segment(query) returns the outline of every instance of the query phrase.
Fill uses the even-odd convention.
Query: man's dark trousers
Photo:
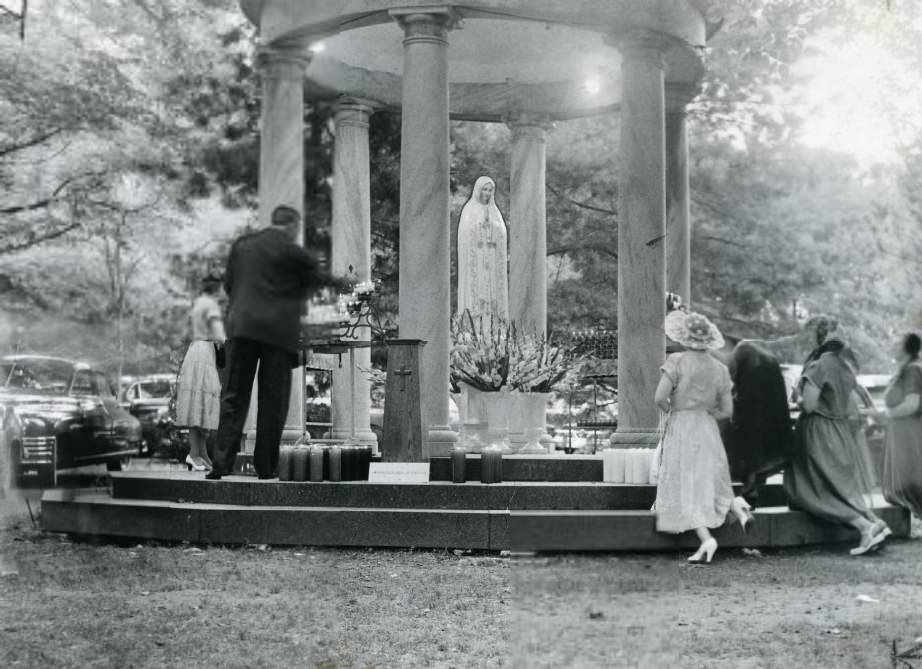
[[[224,475],[232,472],[243,432],[258,364],[258,398],[254,467],[257,474],[268,476],[277,474],[280,442],[288,413],[291,388],[292,370],[298,360],[294,353],[260,341],[242,338],[231,338],[227,344],[227,378],[222,393],[219,426],[213,462],[215,471]]]

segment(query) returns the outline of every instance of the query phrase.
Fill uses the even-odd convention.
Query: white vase
[[[482,411],[481,418],[485,420],[490,435],[505,437],[509,435],[513,402],[509,393],[504,391],[496,392],[482,392],[478,394],[477,400]]]
[[[458,393],[450,393],[451,398],[458,410],[458,421],[459,425],[463,425],[468,422],[468,405],[467,396],[463,391]]]
[[[515,420],[526,438],[529,446],[521,451],[535,454],[548,452],[546,446],[542,446],[542,440],[546,435],[546,409],[551,393],[516,393],[518,397],[516,411],[518,415]]]

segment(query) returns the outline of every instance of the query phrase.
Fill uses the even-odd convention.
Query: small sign
[[[429,482],[430,476],[430,463],[371,463],[369,474],[369,483],[406,484],[424,484]]]

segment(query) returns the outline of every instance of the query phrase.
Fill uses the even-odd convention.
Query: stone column
[[[509,313],[511,319],[520,327],[533,328],[545,335],[547,326],[546,213],[546,136],[550,121],[523,115],[509,123],[512,133],[510,229]]]
[[[687,135],[686,126],[686,106],[696,94],[697,88],[689,84],[675,83],[665,83],[666,122],[666,243],[667,291],[679,294],[686,305],[691,305],[689,185]]]
[[[294,46],[286,49],[260,49],[257,58],[262,84],[262,97],[260,131],[259,214],[260,226],[265,227],[271,224],[271,213],[279,204],[291,206],[303,215],[304,186],[303,125],[303,83],[310,52],[305,48]],[[288,416],[282,440],[286,442],[298,440],[304,430],[304,378],[303,367],[293,370],[292,388]],[[258,387],[254,386],[246,428],[248,451],[253,447]],[[305,243],[302,232],[300,243]]]
[[[447,454],[457,437],[449,428],[449,362],[450,328],[449,117],[447,35],[454,18],[451,9],[426,8],[426,14],[409,10],[392,12],[405,32],[402,103],[400,218],[399,333],[401,339],[419,339],[427,342],[422,353],[421,378],[423,423],[428,432],[425,456]]]
[[[360,100],[345,98],[338,103],[335,113],[334,169],[332,195],[332,271],[335,276],[348,276],[358,283],[371,280],[371,234],[369,144],[368,128],[372,107]],[[342,365],[334,364],[332,394],[332,438],[344,439],[350,436],[354,411],[356,437],[360,442],[377,447],[377,438],[370,426],[370,384],[366,373],[359,370],[371,368],[371,348],[355,349],[355,364],[354,395],[348,354],[342,356]],[[370,342],[371,334],[366,328],[358,331],[361,341]]]
[[[618,303],[618,357],[619,425],[613,441],[618,444],[654,444],[657,439],[659,416],[653,399],[665,353],[665,243],[664,44],[654,32],[636,31],[619,37],[617,42],[622,54],[621,153],[620,219],[618,229],[619,248]]]

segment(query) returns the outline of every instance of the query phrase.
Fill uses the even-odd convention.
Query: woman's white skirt
[[[663,443],[662,456],[655,507],[657,531],[677,534],[701,527],[716,528],[724,523],[734,497],[726,454],[715,419],[705,411],[678,411],[671,414]]]
[[[221,387],[215,360],[215,351],[213,342],[198,340],[191,344],[183,361],[178,382],[176,406],[176,425],[188,427],[197,427],[215,431],[218,427]]]

